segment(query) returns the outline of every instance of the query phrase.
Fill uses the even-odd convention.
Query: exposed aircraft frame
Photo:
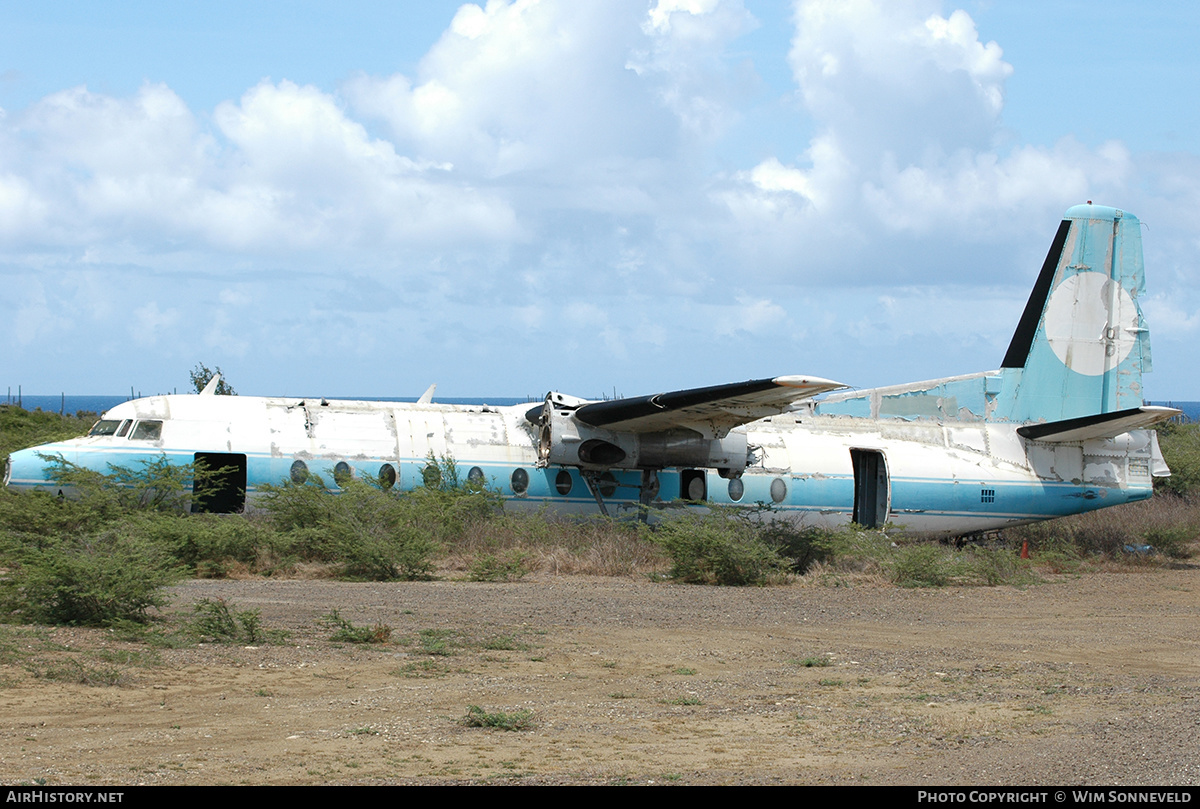
[[[263,483],[302,482],[315,474],[334,489],[349,476],[369,478],[389,489],[406,490],[425,484],[430,457],[452,457],[467,474],[500,490],[511,507],[546,505],[567,513],[644,513],[644,507],[680,501],[697,506],[768,504],[794,520],[833,527],[851,522],[957,536],[1150,498],[1153,476],[1169,474],[1150,427],[1180,411],[1142,405],[1141,374],[1150,370],[1149,337],[1137,300],[1144,291],[1140,224],[1132,214],[1088,203],[1066,212],[999,370],[860,391],[817,377],[786,376],[610,401],[590,401],[551,391],[541,404],[494,408],[436,404],[432,388],[414,404],[213,395],[212,383],[201,395],[154,396],[124,403],[107,411],[88,436],[13,453],[4,477],[8,487],[55,489],[45,472],[47,454],[99,471],[160,457],[226,471],[208,481],[193,505],[212,511],[240,511]]]

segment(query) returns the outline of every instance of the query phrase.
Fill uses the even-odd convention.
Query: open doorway
[[[195,474],[191,507],[192,513],[239,513],[244,510],[247,478],[247,458],[245,454],[225,453],[194,453]]]
[[[889,483],[886,462],[882,452],[875,450],[851,449],[855,485],[854,492],[853,521],[864,528],[875,529],[886,523],[890,498]]]

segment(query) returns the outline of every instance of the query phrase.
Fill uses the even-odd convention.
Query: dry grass
[[[646,574],[668,567],[669,561],[656,546],[647,539],[639,526],[601,518],[581,519],[562,518],[541,512],[532,514],[507,513],[467,526],[462,538],[445,551],[443,565],[453,571],[469,571],[473,562],[482,555],[519,551],[525,554],[525,565],[531,571],[546,571],[556,575],[622,576]]]
[[[1200,537],[1200,497],[1182,497],[1171,494],[1158,494],[1152,499],[1004,531],[1002,535],[1005,543],[1017,547],[1027,540],[1031,550],[1052,557],[1056,554],[1079,558],[1098,557],[1108,561],[1138,564],[1170,564],[1195,555]],[[1126,547],[1152,546],[1156,551],[1151,554],[1128,553]]]

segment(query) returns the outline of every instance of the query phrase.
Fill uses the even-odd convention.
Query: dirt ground
[[[259,609],[265,626],[289,631],[287,641],[254,647],[214,644],[159,650],[123,642],[104,630],[7,628],[0,654],[0,782],[49,784],[652,783],[1196,785],[1200,779],[1200,567],[1059,577],[1039,586],[906,590],[868,581],[761,588],[715,588],[616,578],[538,575],[506,585],[452,581],[389,584],[259,580],[191,581],[175,589],[177,611],[203,598],[225,598],[239,609]],[[322,618],[334,609],[356,625],[387,624],[393,631],[387,644],[334,643]],[[122,685],[87,686],[45,676],[56,665],[119,672]],[[529,729],[511,731],[463,724],[471,705],[518,719],[527,710]]]

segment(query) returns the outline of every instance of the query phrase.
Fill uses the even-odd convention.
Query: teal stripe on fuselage
[[[903,524],[905,514],[933,516],[987,518],[1011,520],[1052,518],[1151,497],[1152,487],[1113,488],[1044,481],[954,481],[931,478],[892,477],[891,520]],[[854,500],[853,475],[746,474],[742,478],[743,495],[736,501],[729,496],[729,482],[708,471],[708,502],[719,505],[767,504],[786,512],[815,512],[850,515]],[[592,506],[596,502],[577,469],[466,463],[457,469],[463,481],[472,467],[478,465],[492,489],[513,500]],[[110,465],[136,468],[164,456],[173,464],[190,464],[194,458],[193,450],[82,447],[54,444],[37,448],[44,455],[62,454],[67,461],[107,474]],[[397,489],[408,490],[422,486],[427,458],[345,460],[357,477],[374,480],[383,464],[392,464],[398,471]],[[266,453],[236,453],[247,455],[248,493],[256,492],[263,483],[278,484],[287,479],[296,456],[276,456]],[[14,462],[11,486],[51,486],[43,471],[47,464],[28,449],[12,454]],[[639,502],[640,471],[612,471],[619,485],[604,501],[617,505]],[[659,472],[659,500],[679,500],[681,474],[676,470]],[[304,459],[311,474],[319,475],[326,486],[334,487],[333,468],[340,459]],[[519,494],[512,490],[512,473],[519,467],[528,474],[528,490]],[[557,492],[556,479],[563,470],[571,476],[572,485],[566,496]],[[773,503],[771,485],[778,478],[787,487],[783,502]],[[985,502],[984,489],[993,491],[991,502]]]

